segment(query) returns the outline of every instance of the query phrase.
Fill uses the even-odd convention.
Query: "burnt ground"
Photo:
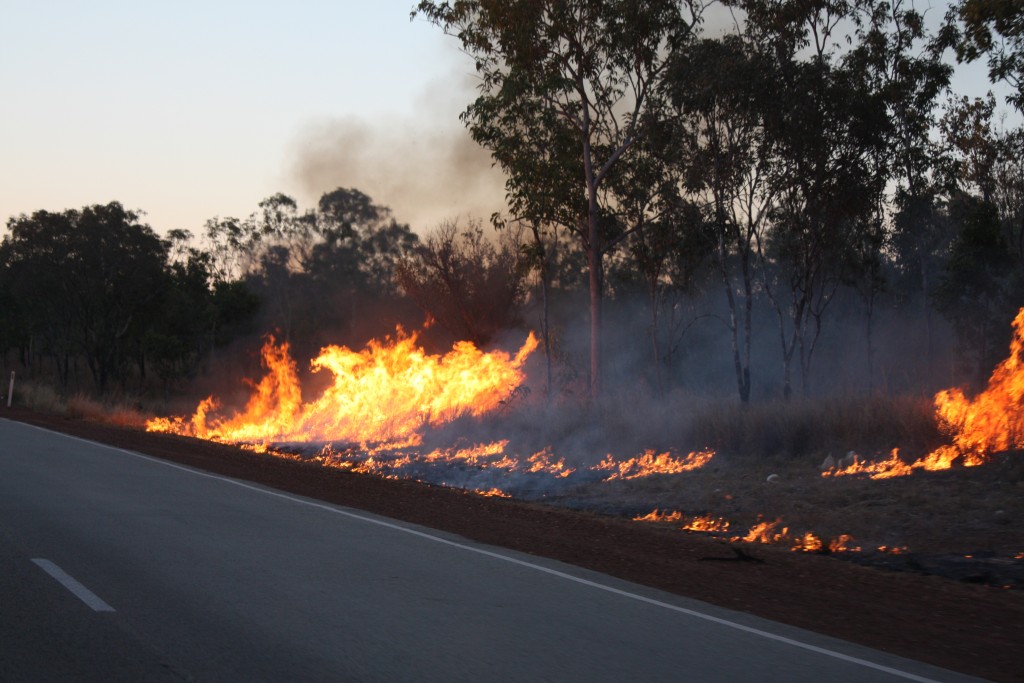
[[[3,416],[285,491],[454,533],[474,540],[566,562],[648,586],[797,626],[957,671],[1000,681],[1024,681],[1024,591],[988,585],[1016,579],[992,578],[988,565],[1015,566],[997,553],[968,558],[938,551],[940,540],[922,541],[923,552],[908,557],[866,553],[858,559],[875,567],[830,556],[793,552],[781,547],[744,545],[739,554],[728,540],[630,521],[623,510],[584,495],[556,506],[494,498],[409,481],[389,480],[246,451],[229,446],[165,434],[155,434],[15,408],[4,411]],[[762,489],[749,509],[771,510],[771,502],[795,491],[814,504],[817,487],[810,478]],[[888,494],[883,488],[864,495],[854,484],[842,484],[839,493],[870,510]],[[960,563],[964,576],[929,574],[928,562],[944,566]],[[952,522],[912,518],[905,523],[932,529]],[[1001,524],[1019,538],[1019,525]],[[721,486],[703,495],[722,495]],[[992,542],[1005,543],[1005,530]],[[598,514],[604,504],[612,514]],[[938,478],[940,495],[945,480]]]

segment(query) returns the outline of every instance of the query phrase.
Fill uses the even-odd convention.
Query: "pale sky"
[[[396,218],[422,232],[447,219],[486,218],[502,207],[503,179],[486,154],[472,143],[457,117],[474,95],[472,66],[455,41],[424,21],[408,19],[414,0],[294,0],[290,3],[249,0],[179,0],[163,3],[134,0],[0,0],[0,226],[11,216],[41,209],[57,211],[116,200],[147,214],[145,220],[160,232],[181,227],[199,235],[206,220],[216,216],[245,218],[264,197],[283,191],[311,208],[321,194],[339,186],[358,188],[394,210]],[[959,80],[958,90],[975,96],[989,88],[981,66]]]
[[[503,179],[467,135],[457,116],[473,96],[472,67],[453,40],[422,20],[409,21],[413,0],[177,1],[164,3],[129,0],[0,0],[0,220],[41,209],[56,211],[115,200],[146,213],[146,220],[159,232],[182,227],[198,235],[205,221],[215,216],[247,217],[263,198],[282,191],[311,208],[322,193],[339,186],[356,187],[395,211],[395,217],[421,231],[447,218],[488,215],[502,205]]]

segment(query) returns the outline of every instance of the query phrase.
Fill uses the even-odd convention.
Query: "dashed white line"
[[[32,561],[96,612],[115,612],[114,608],[91,591],[50,560],[35,557]]]
[[[366,516],[337,507],[251,484],[242,481],[181,465],[158,458],[25,423],[17,423],[34,429],[114,451],[203,477],[220,481],[256,492],[290,501],[439,543],[473,553],[486,556],[629,599],[679,613],[752,635],[917,683],[941,683],[937,680],[881,664],[723,618],[610,586],[497,552],[451,540],[384,520]]]

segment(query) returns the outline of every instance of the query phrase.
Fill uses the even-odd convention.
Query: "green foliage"
[[[953,47],[960,62],[972,62],[984,56],[987,60],[990,78],[993,82],[1005,80],[1016,92],[1007,98],[1019,110],[1024,108],[1024,6],[1017,0],[958,0],[948,10],[939,44],[943,47]]]
[[[273,330],[281,340],[300,343],[299,353],[315,352],[318,346],[348,337],[376,309],[398,298],[394,277],[396,264],[416,247],[418,238],[407,225],[396,222],[389,208],[379,205],[358,189],[337,188],[321,196],[316,209],[302,211],[295,200],[280,193],[265,199],[248,219],[213,219],[206,224],[206,237],[212,272],[218,282],[242,282],[248,301],[237,288],[223,291],[228,311],[242,312],[258,302],[259,332]],[[378,314],[376,325],[368,325],[380,334],[389,330],[380,328],[384,321]],[[366,338],[350,340],[352,344],[362,344]]]
[[[591,329],[590,392],[596,397],[600,391],[601,361],[601,300],[603,293],[603,258],[617,243],[648,222],[626,224],[617,206],[618,192],[630,183],[613,184],[610,177],[616,169],[634,161],[633,147],[652,132],[662,100],[660,90],[668,56],[691,35],[703,6],[696,2],[627,0],[511,1],[468,0],[453,3],[422,0],[412,14],[423,16],[456,38],[473,59],[481,82],[480,95],[461,116],[475,140],[489,150],[507,175],[507,196],[515,218],[559,225],[572,233],[587,255]],[[649,186],[632,183],[632,191]]]
[[[74,382],[77,363],[84,362],[98,391],[104,392],[114,381],[121,390],[134,378],[144,382],[150,369],[166,383],[193,374],[218,337],[217,327],[223,317],[245,315],[243,308],[229,313],[214,294],[211,256],[188,245],[190,235],[185,231],[172,231],[167,240],[160,239],[149,226],[139,222],[139,215],[114,202],[56,213],[41,211],[13,218],[8,223],[9,233],[0,245],[0,292],[7,302],[4,318],[6,348],[20,347],[24,364],[31,370],[39,357],[52,360],[57,381],[66,391]]]
[[[143,334],[158,317],[161,299],[167,287],[165,270],[167,247],[148,226],[138,222],[138,215],[115,202],[57,214],[42,211],[12,219],[8,224],[10,232],[0,247],[0,260],[4,265],[4,276],[11,299],[22,312],[27,334],[40,336],[56,363],[61,381],[67,384],[70,355],[82,353],[98,388],[105,389],[110,380],[124,378],[130,356],[138,350]]]

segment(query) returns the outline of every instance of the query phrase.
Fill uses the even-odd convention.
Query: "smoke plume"
[[[474,96],[468,82],[454,79],[433,86],[418,98],[415,115],[396,115],[373,121],[354,116],[325,119],[308,123],[299,133],[294,144],[292,174],[301,191],[314,203],[323,193],[338,187],[356,187],[393,211],[396,219],[421,232],[448,219],[471,216],[486,220],[494,212],[504,209],[504,179],[499,169],[493,166],[489,153],[476,144],[458,119],[458,113]]]

